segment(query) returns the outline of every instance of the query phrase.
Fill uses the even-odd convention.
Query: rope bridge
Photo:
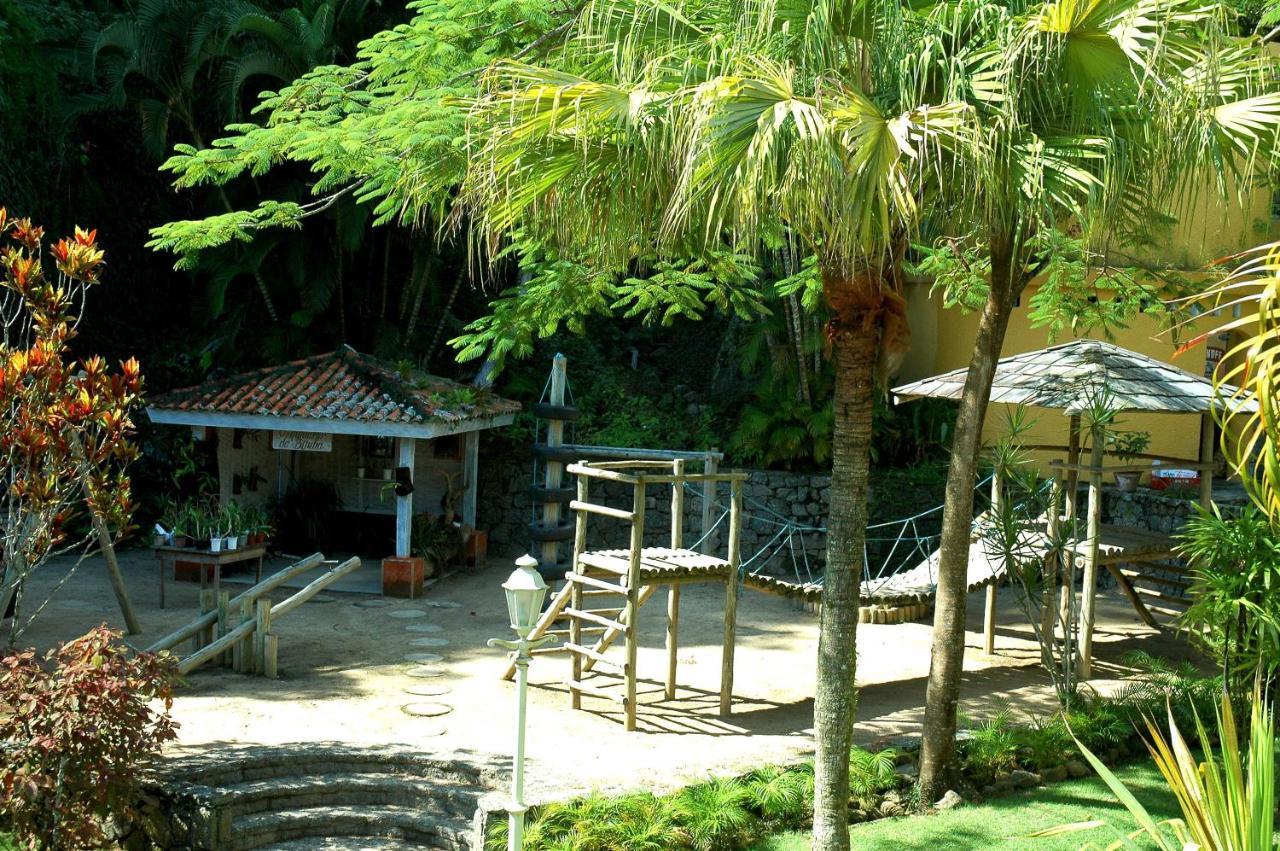
[[[937,550],[943,507],[942,503],[907,517],[869,524],[864,544],[862,585],[860,595],[864,608],[872,606],[913,607],[931,600],[936,587]],[[757,499],[744,497],[744,525],[757,529],[766,528],[773,532],[754,554],[744,557],[741,567],[744,585],[805,603],[816,603],[821,597],[823,576],[806,535],[826,535],[827,527],[801,522],[785,516]],[[1000,560],[991,558],[979,541],[971,545],[969,561],[969,586],[972,591],[998,578],[1004,570]],[[718,499],[714,505],[719,517],[695,545],[695,549],[716,532],[729,511]],[[975,484],[975,497],[985,501],[991,480],[989,476]],[[702,499],[702,493],[687,487],[693,498]],[[790,567],[779,569],[778,562]]]

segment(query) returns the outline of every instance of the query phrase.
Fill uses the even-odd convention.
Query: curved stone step
[[[223,755],[216,763],[175,761],[165,773],[172,779],[203,786],[221,787],[274,778],[332,774],[394,774],[433,779],[441,782],[469,785],[483,785],[487,772],[463,762],[424,757],[421,753],[378,750],[367,751],[282,747],[278,748],[262,748],[241,754]]]
[[[423,847],[399,839],[372,837],[330,836],[326,837],[309,837],[263,846],[259,851],[401,851]]]
[[[214,789],[213,804],[231,814],[232,818],[270,811],[349,805],[400,806],[415,808],[424,814],[469,820],[476,810],[479,799],[487,790],[482,787],[453,781],[385,773],[359,773],[266,778]]]
[[[309,838],[325,838],[340,837],[347,839],[362,837],[395,840],[410,847],[420,847],[458,851],[470,851],[469,826],[466,821],[425,815],[416,808],[393,806],[357,806],[307,808],[242,816],[232,821],[231,838],[227,851],[247,851]]]

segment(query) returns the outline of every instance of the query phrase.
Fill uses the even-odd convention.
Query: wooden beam
[[[709,555],[715,552],[715,536],[710,533],[714,523],[714,506],[717,487],[717,483],[709,478],[703,482],[702,495],[700,539],[702,539],[700,550],[703,554]],[[712,477],[718,470],[718,459],[713,451],[708,451],[704,457],[703,473]]]
[[[731,712],[736,634],[736,612],[741,551],[741,536],[744,484],[742,480],[734,480],[731,485],[731,496],[728,538],[728,552],[729,572],[726,582],[726,588],[719,711],[721,716],[728,716]]]
[[[567,383],[567,358],[560,352],[554,356],[550,384],[549,403],[560,407],[565,404]],[[543,484],[546,489],[553,491],[560,488],[563,482],[564,465],[560,461],[548,459],[543,462],[544,467]],[[538,557],[540,566],[546,569],[553,569],[559,562],[559,544],[555,541],[543,541],[540,545]],[[549,501],[542,504],[542,526],[549,529],[560,525],[562,506],[558,503]],[[559,447],[564,444],[564,420],[547,420],[546,446]]]
[[[678,636],[681,587],[673,584],[668,589],[665,642],[667,654],[667,669],[664,695],[668,701],[675,698],[678,661]],[[683,549],[684,505],[685,507],[683,477],[685,470],[685,462],[681,459],[675,459],[672,463],[672,474],[678,480],[671,485],[671,530],[670,545],[673,550]]]
[[[1083,577],[1080,636],[1080,679],[1090,679],[1092,671],[1092,650],[1099,562],[1099,538],[1101,530],[1102,490],[1102,475],[1100,469],[1103,435],[1102,428],[1097,425],[1091,425],[1091,460],[1095,469],[1090,472],[1087,514],[1087,541],[1085,551],[1085,565]]]
[[[479,431],[471,431],[466,433],[463,438],[463,471],[464,493],[462,502],[461,519],[464,524],[474,529],[477,521],[478,469]]]
[[[633,516],[630,540],[630,557],[627,578],[627,598],[625,616],[625,649],[627,669],[625,679],[625,728],[628,732],[636,730],[636,718],[637,662],[639,631],[638,627],[641,560],[642,556],[646,498],[644,482],[640,480],[633,487]]]
[[[994,579],[986,585],[984,620],[984,652],[988,655],[993,655],[995,651],[995,627],[998,598],[997,584]],[[993,471],[991,485],[991,514],[997,514],[1001,511],[1003,504],[1003,491],[1001,470],[997,467]]]
[[[1116,565],[1107,562],[1104,566],[1116,581],[1119,587],[1146,625],[1153,627],[1157,625],[1154,619],[1140,598],[1135,592],[1134,586],[1130,583],[1128,579]]]

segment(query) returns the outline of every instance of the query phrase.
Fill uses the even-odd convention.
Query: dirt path
[[[514,687],[499,679],[502,657],[484,644],[489,637],[509,637],[500,585],[508,564],[493,560],[487,569],[446,578],[419,601],[390,600],[358,594],[329,594],[329,602],[311,602],[277,622],[282,677],[275,681],[209,668],[193,673],[175,701],[174,714],[181,725],[178,749],[235,744],[340,741],[362,744],[397,743],[423,749],[504,759],[510,751]],[[715,772],[803,759],[811,750],[817,619],[781,600],[746,590],[740,600],[734,712],[728,719],[716,716],[722,590],[695,585],[684,592],[681,623],[680,690],[675,701],[664,702],[657,680],[665,669],[662,606],[657,600],[642,611],[641,677],[640,731],[624,733],[616,705],[585,697],[583,712],[573,712],[561,683],[568,657],[557,655],[536,658],[531,670],[528,752],[531,776],[544,791],[644,785],[662,788]],[[861,743],[919,732],[929,659],[930,623],[861,626],[859,633],[860,706],[856,738]],[[1009,589],[1004,589],[996,657],[981,655],[981,594],[971,597],[963,709],[975,717],[1005,701],[1029,712],[1051,704],[1046,678],[1038,669],[1034,644]],[[104,620],[117,626],[120,618],[100,564],[81,566],[21,641],[43,647],[78,635]],[[142,647],[196,615],[198,586],[169,582],[167,610],[159,610],[155,566],[149,552],[130,551],[120,560],[146,632],[134,642]],[[1123,676],[1122,653],[1137,648],[1181,656],[1181,644],[1141,625],[1120,596],[1105,594],[1099,600],[1098,671],[1105,677]],[[412,717],[401,708],[410,703],[444,704],[449,710],[439,717]],[[35,579],[29,598],[40,598],[59,576],[56,564]],[[436,654],[442,658],[414,664],[406,654]]]

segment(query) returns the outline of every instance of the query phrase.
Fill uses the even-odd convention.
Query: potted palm
[[[1130,431],[1126,432],[1113,432],[1107,437],[1111,454],[1121,461],[1133,461],[1146,450],[1150,442],[1150,433],[1143,431]],[[1116,471],[1114,475],[1117,489],[1123,492],[1131,492],[1137,489],[1142,473],[1135,471]]]

